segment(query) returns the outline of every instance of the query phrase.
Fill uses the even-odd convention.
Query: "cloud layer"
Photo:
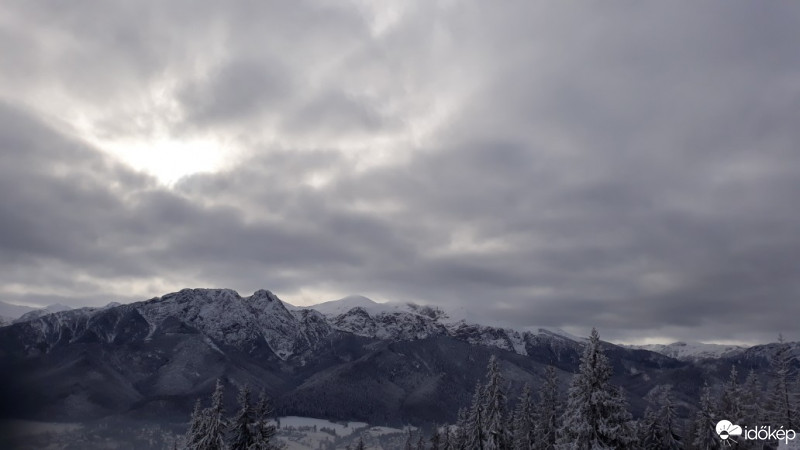
[[[322,301],[357,292],[377,299],[466,306],[490,320],[521,326],[562,327],[582,334],[595,325],[605,338],[630,341],[685,339],[758,342],[772,340],[780,331],[795,340],[800,298],[800,170],[796,118],[800,116],[800,6],[787,2],[754,5],[746,2],[616,2],[593,5],[515,2],[502,5],[462,1],[386,3],[360,2],[152,2],[61,5],[12,1],[0,16],[0,87],[0,296],[5,301],[82,305],[143,299],[187,286],[232,287],[246,294],[263,286],[296,303]],[[176,152],[168,143],[193,143]]]

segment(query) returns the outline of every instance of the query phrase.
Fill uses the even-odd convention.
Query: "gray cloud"
[[[0,250],[0,296],[28,303],[38,298],[76,304],[147,297],[186,286],[234,287],[245,293],[263,287],[294,299],[359,292],[381,298],[467,306],[487,318],[525,326],[555,326],[583,332],[596,325],[606,338],[632,340],[647,338],[766,341],[783,331],[793,340],[800,295],[800,214],[793,205],[800,192],[800,165],[794,164],[799,133],[794,121],[800,111],[800,59],[792,44],[799,39],[797,5],[736,2],[607,3],[600,6],[518,2],[501,7],[475,2],[407,3],[395,11],[373,10],[359,3],[323,7],[308,3],[215,3],[78,6],[63,12],[43,3],[12,2],[0,24],[5,104],[0,109]],[[189,138],[209,134],[241,150],[240,158],[217,172],[193,174],[168,187],[115,161],[74,128],[74,111],[82,111],[103,139],[134,139],[163,132]]]

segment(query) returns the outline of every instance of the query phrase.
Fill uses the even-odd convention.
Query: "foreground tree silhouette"
[[[530,386],[525,384],[517,404],[517,407],[514,414],[514,443],[513,448],[516,450],[529,450],[533,447],[535,440],[535,431],[534,412],[532,403]]]
[[[256,436],[251,428],[255,419],[254,411],[250,403],[250,394],[248,386],[244,386],[239,393],[238,400],[241,407],[231,425],[232,439],[230,450],[250,450],[256,443]]]
[[[246,386],[240,391],[238,399],[241,407],[234,419],[230,422],[224,418],[223,397],[223,387],[221,381],[217,380],[216,388],[212,396],[212,403],[210,407],[202,410],[200,399],[196,403],[185,439],[187,450],[277,450],[283,447],[275,442],[276,428],[271,421],[272,412],[266,395],[262,392],[258,404],[255,409],[251,406],[249,390]],[[226,444],[230,440],[230,447]]]
[[[786,429],[796,429],[798,424],[797,418],[796,401],[790,385],[791,359],[792,361],[791,349],[788,343],[785,342],[783,336],[779,334],[778,346],[776,351],[771,360],[771,381],[768,396],[767,410],[769,413],[767,418],[772,425],[776,427],[782,426]]]
[[[551,450],[555,448],[557,441],[557,431],[559,428],[559,420],[561,405],[559,394],[558,380],[555,367],[548,365],[544,382],[539,391],[538,402],[535,407],[535,418],[536,422],[535,433],[535,448],[542,450]]]
[[[273,411],[269,401],[269,398],[262,389],[255,411],[255,418],[254,429],[255,443],[251,450],[278,450],[283,447],[274,441],[277,433],[276,427],[271,421],[273,415]]]
[[[695,432],[693,444],[695,449],[704,450],[719,449],[719,440],[716,434],[715,429],[717,418],[712,397],[711,389],[706,382],[701,392],[700,408],[696,415],[694,427]]]
[[[591,336],[582,356],[579,371],[573,378],[559,433],[558,448],[566,450],[584,450],[627,449],[633,447],[635,440],[631,423],[632,419],[622,393],[609,383],[612,373],[611,367],[600,346],[600,339],[596,329],[592,329]]]
[[[508,448],[509,437],[505,421],[507,419],[505,409],[507,400],[503,385],[504,381],[499,369],[496,357],[491,355],[487,370],[487,383],[484,389],[484,415],[486,434],[486,443],[485,448],[488,450],[504,450]]]
[[[201,411],[199,399],[195,406],[186,440],[187,444],[187,450],[221,450],[226,449],[225,440],[226,422],[224,418],[223,399],[223,387],[221,382],[218,378],[216,385],[215,391],[212,396],[212,406]]]

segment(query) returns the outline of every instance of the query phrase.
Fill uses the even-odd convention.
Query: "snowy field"
[[[287,450],[339,449],[354,444],[361,438],[367,443],[369,448],[389,450],[396,448],[402,448],[409,430],[414,431],[414,427],[406,427],[402,429],[379,426],[371,426],[363,422],[333,422],[322,419],[292,416],[278,418],[280,426],[278,433],[278,439],[285,444]]]

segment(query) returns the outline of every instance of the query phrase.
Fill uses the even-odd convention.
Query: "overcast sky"
[[[369,1],[129,1],[77,2],[8,0],[0,13],[0,300],[13,303],[91,305],[142,300],[188,287],[228,287],[246,296],[263,287],[301,306],[357,293],[378,300],[464,306],[489,319],[517,326],[559,327],[583,335],[594,325],[605,339],[631,342],[687,340],[757,342],[773,341],[779,331],[797,340],[800,304],[800,3],[788,1],[607,1],[601,2]]]

